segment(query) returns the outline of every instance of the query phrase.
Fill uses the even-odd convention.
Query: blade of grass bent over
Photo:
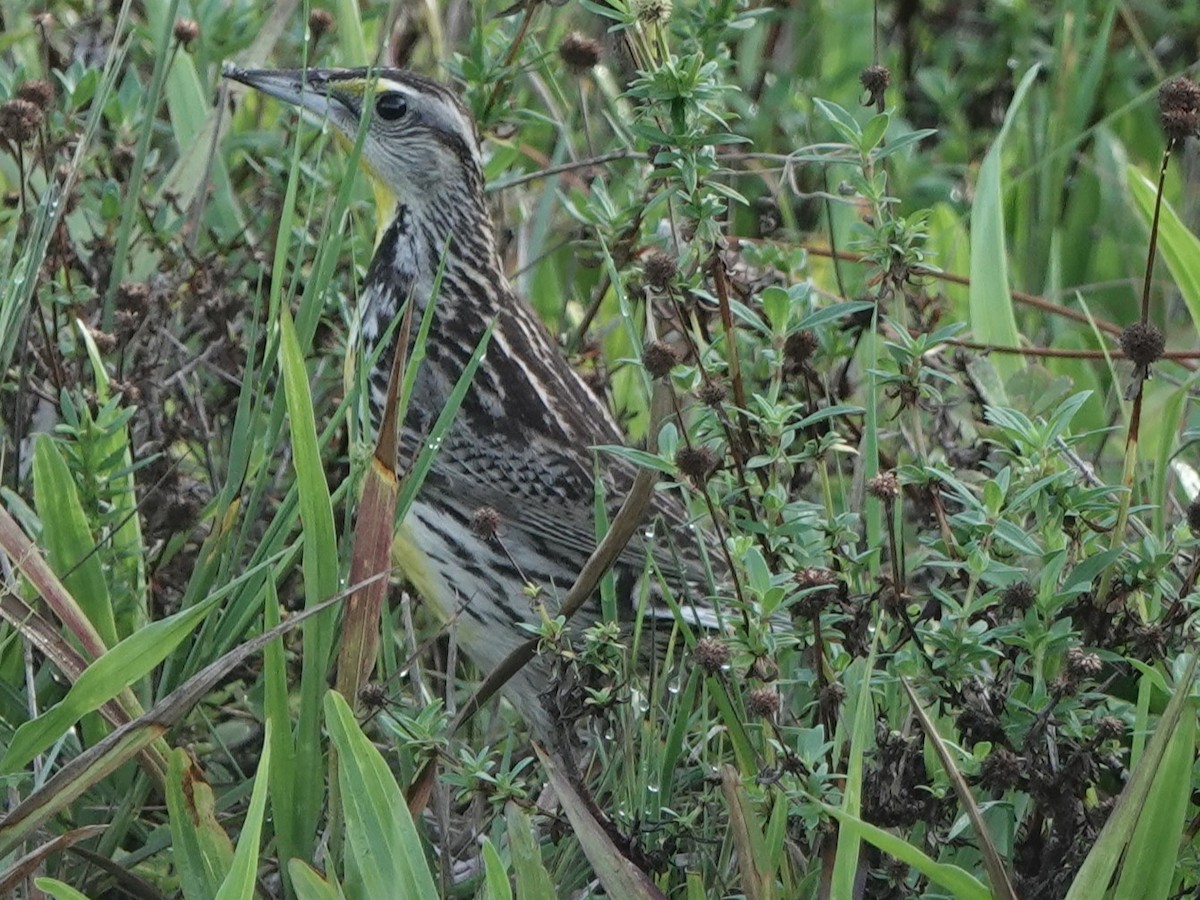
[[[287,621],[246,642],[207,666],[137,719],[118,728],[101,741],[67,763],[39,788],[0,818],[0,857],[4,856],[30,833],[67,807],[99,781],[149,746],[180,720],[230,672],[273,641],[314,616],[328,611],[343,600],[340,595],[293,616]]]

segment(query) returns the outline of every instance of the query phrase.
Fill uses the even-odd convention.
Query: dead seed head
[[[724,401],[727,396],[727,389],[723,383],[712,380],[703,382],[698,391],[698,398],[706,405],[715,408],[719,407]]]
[[[1172,142],[1178,142],[1200,133],[1200,86],[1189,79],[1179,76],[1164,83],[1159,92],[1159,102],[1160,118],[1165,133]]]
[[[762,237],[770,236],[781,228],[783,223],[781,214],[778,204],[773,197],[763,196],[756,201],[755,210],[757,217],[758,234]]]
[[[493,540],[498,534],[502,521],[500,513],[491,506],[482,506],[475,510],[470,521],[470,529],[477,536],[488,541]]]
[[[118,287],[116,300],[119,308],[134,313],[145,313],[149,310],[151,291],[148,284],[141,282],[124,282]]]
[[[385,684],[378,682],[369,682],[360,689],[359,694],[359,699],[365,708],[374,710],[384,706],[387,700],[387,689]]]
[[[794,574],[794,580],[798,587],[803,588],[831,585],[836,582],[836,575],[828,569],[819,567],[805,567]]]
[[[1123,736],[1125,732],[1125,724],[1120,718],[1113,716],[1105,716],[1100,718],[1096,722],[1096,735],[1099,740],[1111,740],[1119,738]]]
[[[729,664],[731,654],[728,645],[719,639],[709,636],[700,639],[696,644],[693,653],[696,662],[703,670],[710,674],[714,674],[723,669]]]
[[[643,259],[643,269],[647,285],[662,292],[670,287],[678,271],[677,261],[671,255],[660,249],[655,248],[649,251]]]
[[[1006,587],[1001,593],[1000,598],[1003,609],[1010,614],[1022,614],[1032,606],[1036,599],[1036,592],[1030,583],[1026,581],[1020,581]]]
[[[755,657],[751,666],[750,673],[753,677],[763,682],[772,682],[778,679],[779,675],[779,667],[770,657],[763,655],[759,655]]]
[[[768,687],[760,687],[749,692],[747,696],[747,709],[754,717],[773,720],[780,711],[782,704],[780,696],[774,688]]]
[[[175,21],[173,31],[173,35],[175,40],[186,47],[199,38],[201,33],[199,23],[192,19],[181,18]]]
[[[332,31],[335,26],[335,21],[332,15],[326,10],[320,8],[311,10],[308,22],[309,30],[313,41],[318,41],[326,34]]]
[[[1120,338],[1120,346],[1126,357],[1139,367],[1146,367],[1160,359],[1165,349],[1165,338],[1161,330],[1152,324],[1144,322],[1134,322],[1123,331]]]
[[[980,768],[980,783],[989,790],[1004,791],[1015,788],[1019,783],[1025,766],[1021,758],[1005,747],[994,747],[983,761]]]
[[[30,102],[44,113],[50,108],[53,103],[55,92],[52,83],[45,80],[38,79],[25,82],[19,87],[16,93],[16,98]]]
[[[0,104],[0,138],[6,138],[17,144],[25,144],[35,136],[43,118],[41,109],[29,100],[16,98]]]
[[[98,349],[103,353],[110,353],[117,347],[117,339],[113,334],[102,331],[98,329],[91,329],[91,335]]]
[[[890,84],[891,74],[887,67],[880,65],[872,65],[865,68],[860,75],[860,80],[864,88],[869,93],[869,99],[863,104],[868,106],[880,103],[883,99],[884,93]]]
[[[785,341],[784,350],[785,360],[791,368],[798,369],[807,363],[819,346],[819,340],[814,332],[806,329],[789,335]]]
[[[601,56],[601,45],[597,41],[578,32],[571,32],[565,36],[559,44],[558,51],[560,57],[570,71],[577,75],[584,74],[599,63]]]
[[[642,362],[645,368],[653,379],[664,378],[679,361],[678,355],[673,347],[665,342],[656,340],[647,343],[643,350]]]
[[[899,488],[897,476],[894,472],[882,472],[867,481],[866,487],[867,493],[876,498],[886,502],[894,500],[899,494]]]
[[[834,598],[835,592],[827,589],[812,590],[798,599],[791,607],[793,614],[810,618],[821,613]],[[802,569],[792,577],[798,589],[826,588],[836,583],[836,575],[827,569],[811,567]]]
[[[1066,671],[1068,678],[1075,682],[1096,677],[1102,671],[1103,665],[1098,655],[1089,653],[1078,647],[1072,647],[1067,650],[1065,655]]]
[[[690,447],[685,446],[679,449],[675,457],[675,462],[681,473],[698,484],[704,484],[715,471],[720,461],[720,457],[716,451],[704,446]]]
[[[847,696],[847,689],[841,682],[831,682],[823,687],[820,691],[819,696],[819,703],[822,709],[830,713],[835,713]]]

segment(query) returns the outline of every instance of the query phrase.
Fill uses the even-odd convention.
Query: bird
[[[528,586],[533,584],[553,615],[554,599],[569,588],[595,546],[596,446],[624,444],[623,432],[608,405],[570,365],[534,308],[514,291],[502,267],[494,225],[484,193],[483,158],[475,122],[455,93],[441,82],[404,69],[378,68],[265,70],[227,67],[224,75],[326,121],[347,141],[354,142],[366,117],[361,157],[387,221],[360,289],[360,358],[377,360],[367,375],[373,421],[378,427],[396,349],[394,321],[411,297],[417,321],[433,301],[434,316],[401,433],[401,456],[421,446],[489,326],[494,328],[486,352],[429,472],[402,525],[396,561],[408,582],[442,620],[452,623],[457,643],[482,673],[488,673],[531,636],[525,625],[538,623]],[[557,726],[545,702],[553,672],[545,659],[535,659],[506,684],[503,692],[531,728],[544,732]],[[636,610],[649,545],[640,534],[613,567],[622,618]],[[602,455],[600,472],[608,498],[618,500],[635,475],[635,466],[620,456]],[[680,498],[657,491],[653,512],[672,534],[690,534],[689,515]],[[580,611],[585,623],[601,618],[598,599]],[[663,567],[678,566],[679,552],[654,552]],[[655,615],[670,616],[668,609],[655,606]],[[499,524],[500,540],[486,532]],[[480,515],[492,520],[480,529]]]

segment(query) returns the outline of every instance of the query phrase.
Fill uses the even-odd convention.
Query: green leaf
[[[480,894],[481,900],[512,900],[513,896],[506,867],[493,843],[489,839],[483,838],[482,851],[485,868],[485,879],[483,888]]]
[[[267,722],[264,733],[263,748],[255,775],[255,782],[248,811],[240,833],[231,867],[216,896],[216,900],[252,900],[255,896],[257,867],[259,856],[259,845],[265,811],[270,771],[271,745],[271,723]]]
[[[344,895],[339,886],[326,880],[309,865],[298,859],[293,858],[288,861],[287,869],[297,896],[300,900],[343,900]]]
[[[556,893],[552,879],[542,863],[540,847],[534,838],[534,827],[528,815],[517,804],[509,802],[506,806],[505,812],[509,845],[515,871],[517,895],[524,900],[554,900]]]
[[[53,744],[86,714],[95,710],[118,695],[126,687],[149,673],[190,634],[221,597],[216,595],[199,605],[147,626],[108,651],[86,669],[60,702],[35,719],[23,723],[17,730],[0,764],[0,775],[16,772]]]
[[[324,706],[326,726],[336,752],[343,814],[348,838],[348,849],[368,897],[388,897],[394,900],[425,900],[439,895],[422,848],[419,836],[401,792],[383,757],[363,733],[345,699],[333,690],[325,694]]]
[[[1123,548],[1117,548],[1099,552],[1088,558],[1075,567],[1064,580],[1060,590],[1065,592],[1090,586],[1093,581],[1125,552]]]
[[[1165,900],[1171,894],[1189,801],[1189,792],[1183,788],[1191,784],[1192,767],[1195,753],[1196,713],[1194,702],[1184,706],[1179,722],[1164,753],[1126,852],[1114,900]],[[1181,686],[1179,691],[1187,694],[1187,689]]]
[[[1150,740],[1133,770],[1110,815],[1071,885],[1065,900],[1090,900],[1104,895],[1108,889],[1112,876],[1129,845],[1142,815],[1148,810],[1147,801],[1169,745],[1186,709],[1190,718],[1195,715],[1188,700],[1196,672],[1198,656],[1193,654],[1189,656],[1184,674],[1177,681],[1175,691]],[[1183,793],[1183,787],[1191,783],[1188,777],[1181,782],[1174,783],[1173,788]],[[1194,722],[1185,727],[1194,729]],[[1172,851],[1179,845],[1171,843]]]
[[[890,119],[889,115],[885,112],[874,116],[865,126],[859,144],[860,152],[868,153],[876,148],[882,140],[886,132]]]
[[[625,459],[641,467],[672,475],[676,474],[676,468],[673,463],[655,454],[633,448],[616,445],[596,445],[592,449],[599,452],[608,453]]]
[[[867,301],[847,301],[818,309],[804,317],[797,326],[797,330],[810,330],[815,329],[829,322],[836,321],[862,311],[874,308],[875,303]]]
[[[813,101],[816,107],[835,128],[845,141],[857,149],[860,145],[862,130],[855,118],[843,107],[835,103],[818,98]]]
[[[1200,240],[1184,223],[1171,205],[1164,199],[1161,206],[1159,221],[1158,248],[1190,313],[1194,328],[1200,329]],[[1137,209],[1143,216],[1148,226],[1152,220],[1158,186],[1132,165],[1127,168],[1127,176],[1132,198]]]
[[[35,506],[42,523],[42,540],[46,548],[48,560],[107,647],[112,648],[117,642],[117,632],[108,588],[98,556],[94,552],[96,545],[75,486],[75,480],[52,438],[45,434],[39,434],[35,442],[33,468]]]
[[[187,752],[176,748],[170,756],[166,795],[173,849],[172,858],[177,870],[182,891],[186,900],[208,900],[214,896],[231,867],[234,851],[228,837],[217,821],[213,790]]]
[[[64,883],[52,878],[37,878],[34,883],[37,888],[57,900],[90,900],[86,895]]]
[[[960,867],[937,862],[927,855],[901,838],[873,825],[869,824],[837,807],[822,804],[823,809],[839,821],[839,860],[841,855],[840,833],[849,833],[860,839],[865,840],[896,859],[907,864],[937,884],[949,891],[959,900],[991,900],[991,894],[986,886],[968,872]]]
[[[979,171],[971,215],[971,248],[969,305],[972,330],[977,341],[1004,347],[1018,347],[1020,343],[1007,276],[1008,267],[1003,206],[1004,194],[1001,178],[1004,141],[1028,90],[1036,77],[1039,67],[1035,65],[1025,74],[1015,92],[1002,126]],[[1025,365],[1019,354],[998,354],[991,357],[996,368],[1004,380]]]

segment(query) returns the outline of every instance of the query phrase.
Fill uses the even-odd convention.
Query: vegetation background
[[[1069,0],[1054,3],[676,2],[661,0],[302,5],[152,0],[107,5],[0,0],[0,779],[0,892],[6,896],[205,897],[1184,897],[1199,888],[1194,625],[1198,563],[1197,378],[1200,272],[1195,171],[1200,90],[1185,82],[1200,49],[1200,13],[1194,4]],[[479,123],[506,262],[516,284],[639,441],[652,429],[658,450],[632,453],[722,534],[734,582],[711,587],[730,614],[726,632],[697,635],[682,621],[650,674],[634,665],[639,634],[606,626],[573,635],[546,618],[538,636],[584,683],[580,772],[533,753],[510,709],[495,703],[453,736],[447,723],[477,678],[457,657],[451,633],[395,585],[374,682],[356,698],[328,692],[368,458],[356,364],[345,348],[378,224],[371,191],[327,133],[277,103],[230,88],[221,66],[360,65],[376,59],[456,82]],[[648,420],[651,381],[667,384],[687,413],[661,426]],[[414,820],[400,790],[431,787]]]

